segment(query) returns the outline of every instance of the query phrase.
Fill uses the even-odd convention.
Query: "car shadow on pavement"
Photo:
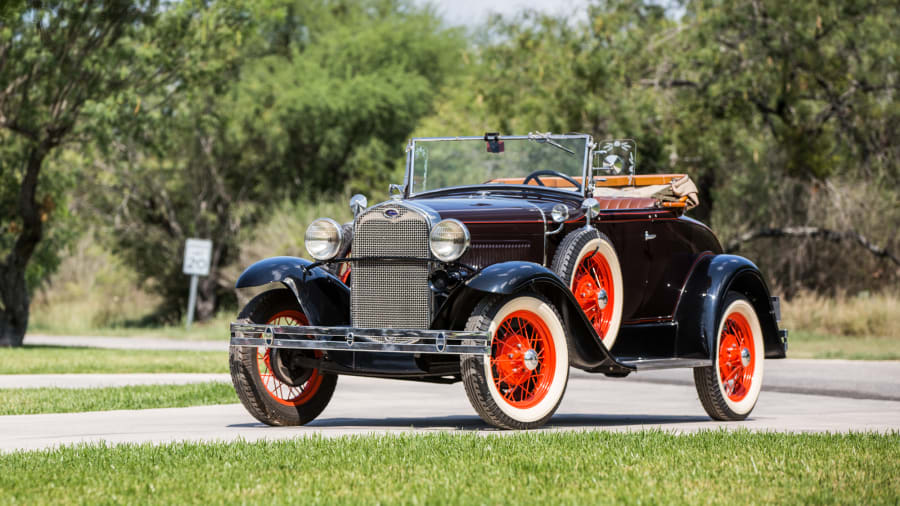
[[[408,417],[374,418],[322,418],[309,423],[304,427],[315,428],[350,428],[447,429],[487,431],[496,431],[501,430],[487,424],[476,416],[453,415],[453,416],[420,418]],[[586,414],[561,414],[553,417],[543,428],[592,427],[610,427],[632,425],[653,425],[691,423],[710,421],[709,417],[701,416],[669,415],[618,415]],[[258,423],[229,424],[228,427],[254,427],[267,428],[266,424]]]

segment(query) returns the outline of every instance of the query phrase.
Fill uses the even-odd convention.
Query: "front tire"
[[[504,429],[530,429],[542,426],[552,417],[562,399],[567,384],[569,364],[565,329],[560,316],[552,304],[539,295],[527,294],[504,297],[488,296],[477,305],[468,321],[466,330],[487,331],[492,335],[491,354],[486,356],[470,355],[461,357],[462,378],[468,398],[478,414],[487,423]]]
[[[245,347],[230,347],[230,372],[236,392],[243,405],[254,418],[268,425],[281,426],[303,425],[313,420],[324,410],[331,398],[336,386],[337,376],[314,369],[298,370],[289,367],[289,355],[280,355],[280,353],[310,353],[297,350]],[[308,325],[308,321],[291,291],[284,289],[266,291],[249,301],[238,318],[253,323],[287,325]]]
[[[743,295],[736,292],[729,292],[725,300],[725,309],[719,321],[713,367],[694,368],[695,386],[704,409],[712,419],[724,421],[736,421],[746,419],[755,406],[762,386],[764,367],[764,346],[761,326],[755,310],[749,300]]]

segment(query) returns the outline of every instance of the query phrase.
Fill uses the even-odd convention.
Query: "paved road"
[[[330,405],[316,421],[305,427],[271,428],[258,423],[239,405],[65,414],[10,416],[0,417],[0,450],[37,449],[82,442],[147,442],[280,439],[315,434],[328,437],[353,434],[442,431],[495,432],[480,421],[468,403],[461,385],[436,385],[342,376]],[[834,394],[818,395],[764,391],[752,416],[748,421],[727,423],[713,422],[704,414],[692,385],[661,383],[659,373],[646,373],[642,378],[610,379],[600,376],[573,374],[564,400],[558,412],[545,430],[595,430],[628,431],[653,428],[682,432],[716,428],[806,432],[837,431],[900,431],[900,401],[840,397]]]

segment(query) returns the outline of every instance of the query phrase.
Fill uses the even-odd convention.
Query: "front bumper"
[[[490,355],[490,334],[486,332],[476,332],[445,330],[423,330],[338,327],[292,326],[257,324],[237,322],[231,324],[231,346],[262,347],[275,348],[372,352],[447,354],[454,355],[471,354]]]

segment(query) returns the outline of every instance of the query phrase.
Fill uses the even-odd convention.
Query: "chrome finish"
[[[598,201],[594,198],[586,198],[582,203],[581,209],[585,212],[586,220],[586,226],[590,226],[590,220],[600,215],[600,205]]]
[[[307,228],[306,234],[315,222],[323,221],[328,223],[335,228],[338,238],[337,245],[331,254],[323,257],[318,257],[313,254],[308,247],[306,248],[308,253],[316,260],[322,261],[323,260],[329,260],[335,257],[340,252],[341,246],[344,242],[343,227],[334,220],[330,218],[318,218],[312,221]]]
[[[745,347],[746,348],[742,348],[741,353],[741,362],[744,367],[748,366],[750,363],[751,359],[751,355],[749,349]]]
[[[597,294],[598,305],[600,309],[604,309],[608,303],[608,294],[604,289],[600,289]]]
[[[297,349],[406,353],[474,354],[485,355],[490,354],[490,334],[486,332],[476,332],[445,330],[398,330],[378,328],[296,326],[284,326],[236,322],[231,324],[231,346],[240,346]]]
[[[676,358],[654,359],[632,358],[619,358],[618,361],[623,365],[636,368],[638,371],[645,370],[680,368],[687,368],[708,367],[712,365],[711,359],[694,359]]]
[[[656,234],[651,234],[647,231],[645,229],[644,234],[644,240],[647,241],[655,239],[657,237]]]
[[[367,199],[364,195],[360,194],[354,194],[350,199],[349,204],[352,212],[355,217],[362,213],[368,206],[367,203]]]
[[[429,234],[431,229],[431,216],[421,212],[406,201],[393,201],[367,209],[355,221],[353,252],[351,284],[351,322],[353,326],[364,328],[409,329],[429,328],[432,309],[432,295],[428,280],[431,270],[430,264],[417,259],[431,258]],[[394,218],[386,218],[384,214],[387,210],[397,211]],[[396,257],[390,262],[365,257]]]
[[[460,220],[449,218],[440,221],[432,227],[429,233],[429,248],[433,256],[444,262],[451,262],[456,260],[463,256],[469,248],[471,241],[471,237],[468,228]],[[459,226],[463,233],[463,239],[464,245],[459,255],[453,258],[440,258],[431,247],[432,237],[431,239],[431,234],[442,222],[454,222]]]
[[[524,353],[523,360],[525,366],[528,370],[532,371],[538,367],[539,362],[536,351],[533,349],[529,349]]]
[[[402,196],[405,190],[404,185],[400,184],[389,184],[389,193],[392,198],[397,198]]]
[[[541,220],[543,224],[544,232],[543,236],[542,253],[542,261],[541,265],[547,266],[547,261],[548,241],[547,236],[552,234],[548,234],[548,224],[546,216],[542,208],[534,203],[530,203],[532,207],[536,208],[541,216]]]
[[[556,229],[549,231],[545,232],[545,236],[549,236],[558,233],[563,230],[564,226],[564,223],[560,223],[558,227]]]
[[[551,216],[553,222],[558,223],[562,223],[566,221],[569,217],[569,210],[567,206],[563,204],[557,204],[552,207]]]

